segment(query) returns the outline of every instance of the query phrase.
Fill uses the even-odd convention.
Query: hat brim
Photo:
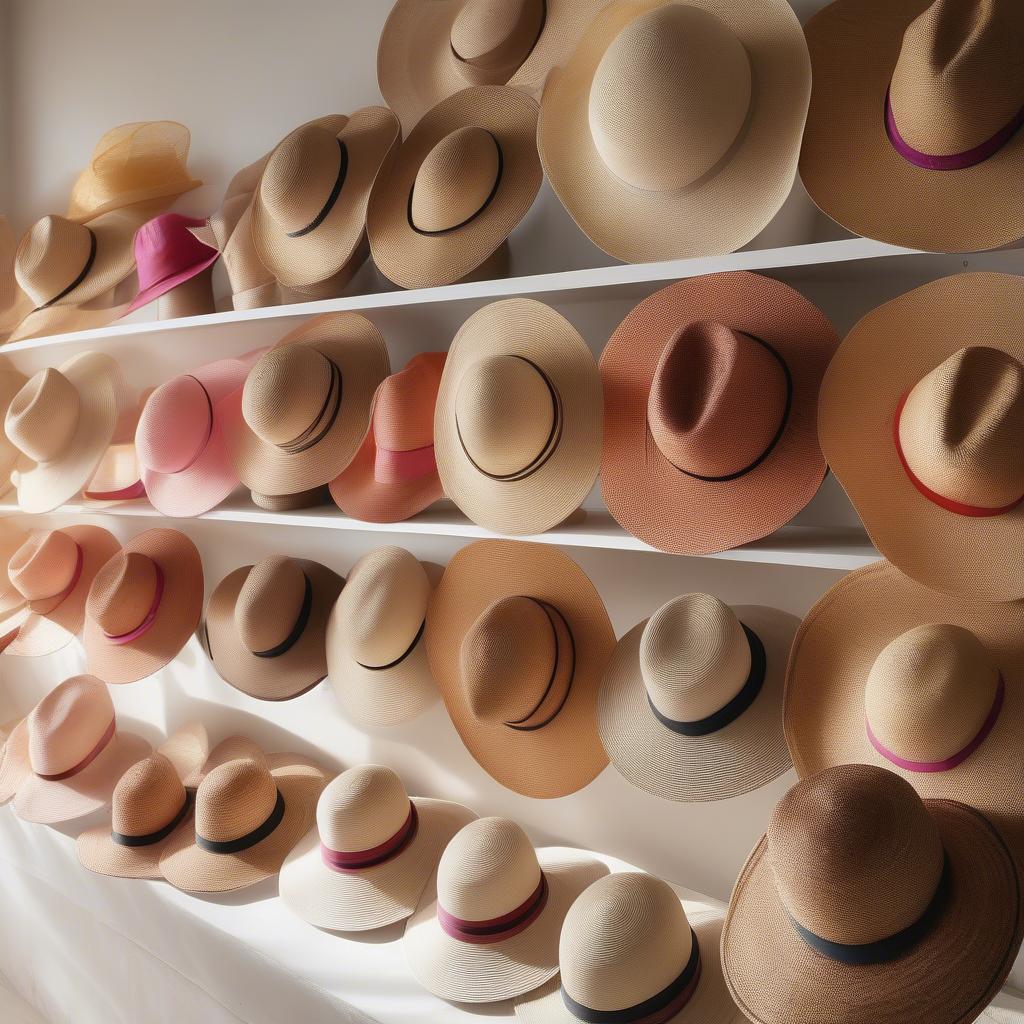
[[[27,717],[5,725],[6,734],[3,744],[0,748],[0,804],[6,803],[13,799],[25,778],[31,771],[28,748],[28,724]]]
[[[157,752],[169,760],[186,788],[197,788],[202,770],[210,755],[208,732],[200,721],[191,721],[177,729],[157,748]]]

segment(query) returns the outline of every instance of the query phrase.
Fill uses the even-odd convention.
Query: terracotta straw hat
[[[1000,247],[1024,236],[1024,213],[1019,202],[1019,183],[1024,166],[1023,112],[1024,72],[1018,56],[1024,44],[1024,11],[1016,0],[992,0],[967,4],[954,0],[840,0],[824,8],[806,26],[815,84],[799,170],[809,193],[825,213],[854,232],[902,246],[941,251],[981,250]]]
[[[730,0],[617,0],[599,13],[564,66],[551,75],[544,93],[537,139],[545,169],[556,194],[586,235],[612,257],[632,262],[726,254],[748,243],[770,222],[792,191],[811,88],[810,66],[801,25],[787,0],[762,0],[738,4]]]
[[[753,273],[733,272],[683,280],[658,291],[635,307],[613,333],[599,361],[604,389],[604,445],[601,469],[601,491],[611,514],[629,533],[662,550],[691,555],[723,551],[764,537],[788,523],[813,497],[825,477],[826,465],[817,440],[816,415],[820,382],[838,341],[834,328],[816,307],[787,285]]]
[[[446,357],[445,352],[429,352],[415,355],[401,371],[385,378],[378,387],[372,403],[368,429],[351,463],[330,485],[331,496],[346,515],[359,520],[374,522],[398,522],[415,515],[443,497],[443,489],[438,475],[434,451],[434,419],[437,396]]]
[[[203,219],[188,217],[175,213],[164,213],[141,226],[134,236],[134,250],[140,289],[128,307],[129,313],[165,295],[194,278],[215,263],[219,255],[219,250],[202,242],[188,229],[198,227],[206,223]]]
[[[762,606],[729,606],[712,595],[693,593],[672,600],[621,638],[606,668],[598,702],[598,719],[601,739],[613,766],[628,782],[649,793],[682,803],[728,799],[756,789],[781,775],[791,766],[782,725],[783,689],[789,651],[800,620],[788,613]]]
[[[241,390],[223,400],[225,438],[239,477],[246,486],[266,495],[290,494],[326,484],[350,463],[366,431],[374,391],[390,370],[385,341],[375,326],[358,313],[344,312],[316,316],[288,334],[257,361]]]
[[[172,661],[194,633],[201,617],[204,588],[202,563],[196,545],[185,535],[173,529],[153,529],[133,537],[99,570],[92,583],[86,604],[84,643],[89,670],[109,684],[128,683],[148,677]]]
[[[439,567],[419,562],[407,549],[387,545],[366,553],[352,568],[327,622],[326,643],[327,668],[334,690],[350,718],[364,725],[389,726],[403,724],[418,716],[436,701],[439,693],[431,672],[423,637],[428,604],[434,583],[440,574]]]
[[[400,778],[389,768],[376,765],[361,765],[344,771],[325,788],[317,804],[316,825],[285,859],[280,878],[280,895],[287,908],[316,927],[344,931],[365,931],[392,924],[411,916],[446,844],[462,827],[477,817],[469,808],[444,800],[409,797]]]
[[[604,864],[583,851],[536,850],[521,826],[505,818],[486,817],[469,823],[455,835],[444,850],[437,869],[407,925],[403,942],[411,972],[425,988],[444,999],[473,1003],[493,1002],[521,995],[547,982],[558,972],[558,942],[561,925],[573,900],[590,884],[608,872]]]
[[[245,693],[263,700],[288,700],[310,690],[326,676],[325,633],[330,612],[345,582],[343,578],[318,562],[273,555],[255,564],[236,569],[218,584],[209,600],[202,633],[203,643],[217,671],[225,681]]]
[[[27,382],[27,378],[4,361],[0,361],[0,417],[6,418],[7,412],[13,399]],[[6,496],[12,489],[11,473],[16,467],[20,457],[20,451],[7,436],[5,431],[0,431],[0,498]]]
[[[599,467],[602,424],[600,376],[592,352],[570,323],[556,311],[534,299],[518,298],[497,301],[477,311],[463,324],[450,347],[438,397],[434,431],[438,469],[445,491],[471,520],[494,531],[509,534],[537,534],[555,526],[576,511],[593,487]]]
[[[995,828],[980,812],[952,800],[921,800],[910,785],[891,772],[869,765],[837,766],[795,786],[777,805],[767,832],[751,853],[733,891],[721,941],[725,975],[734,999],[749,1019],[764,1024],[801,1024],[840,1019],[846,1024],[967,1024],[978,1016],[1005,980],[1021,942],[1022,902],[1013,859]]]
[[[430,665],[453,722],[470,753],[491,776],[513,791],[539,798],[563,797],[588,785],[609,763],[598,736],[596,704],[601,675],[614,648],[615,636],[602,599],[578,565],[558,549],[547,545],[498,540],[475,542],[460,549],[450,561],[428,607],[425,638]]]
[[[723,978],[719,948],[724,912],[702,903],[681,900],[667,883],[641,872],[621,872],[603,877],[586,889],[571,906],[563,923],[559,946],[560,977],[517,1003],[516,1017],[527,1024],[571,1024],[598,1021],[674,1024],[732,1024],[743,1019],[729,993]]]
[[[525,94],[503,86],[482,86],[462,90],[435,105],[416,125],[400,148],[392,166],[379,174],[367,209],[367,228],[370,247],[378,269],[391,281],[404,288],[421,288],[452,284],[480,270],[500,249],[531,207],[544,177],[536,147],[537,103]]]

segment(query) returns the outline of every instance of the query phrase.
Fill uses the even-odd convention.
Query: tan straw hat
[[[455,283],[478,271],[499,249],[533,204],[544,177],[536,147],[537,103],[525,94],[503,86],[481,86],[463,90],[442,101],[422,117],[403,144],[390,168],[383,169],[374,186],[367,211],[367,231],[374,262],[387,279],[404,288],[425,288]]]
[[[558,973],[558,937],[569,906],[586,887],[608,872],[604,864],[583,851],[536,850],[521,827],[508,819],[488,816],[469,823],[457,833],[444,850],[437,869],[406,929],[403,943],[411,972],[425,988],[444,999],[473,1003],[494,1002],[522,995],[542,985]]]
[[[537,138],[545,170],[558,197],[587,236],[611,256],[631,262],[719,255],[734,251],[752,240],[773,218],[791,192],[812,83],[807,49],[800,23],[787,0],[690,0],[618,0],[601,10],[569,60],[550,77],[543,99]]]
[[[472,756],[495,779],[513,791],[539,798],[561,797],[580,790],[598,776],[608,762],[598,734],[596,704],[601,675],[614,648],[615,635],[601,596],[576,562],[553,546],[490,539],[466,545],[452,557],[429,603],[425,638],[430,665],[454,724]]]
[[[289,854],[281,870],[279,889],[282,900],[293,913],[319,928],[343,931],[363,931],[383,927],[411,916],[446,844],[462,827],[477,817],[469,808],[444,800],[409,797],[400,778],[389,768],[376,765],[363,765],[348,769],[326,786],[317,804],[316,825]]]
[[[615,330],[600,359],[604,393],[604,445],[601,469],[601,492],[612,515],[628,532],[663,551],[691,555],[723,551],[764,537],[787,524],[815,495],[827,470],[817,439],[816,415],[820,382],[838,341],[835,329],[816,306],[785,284],[756,274],[737,271],[683,280],[658,291],[637,305]]]
[[[253,504],[260,508],[274,512],[293,511],[331,504],[331,496],[328,486],[320,485],[316,487],[288,494],[272,495],[263,494],[257,491],[250,491],[250,496]]]
[[[234,570],[217,585],[209,600],[201,637],[216,670],[226,682],[245,693],[263,700],[288,700],[303,694],[322,680],[328,674],[324,640],[329,616],[345,579],[318,562],[278,555]]]
[[[921,800],[910,785],[891,772],[869,765],[842,765],[797,784],[776,806],[767,832],[751,853],[733,891],[721,941],[725,975],[734,999],[749,1019],[760,1024],[811,1024],[841,1020],[845,1024],[965,1024],[974,1021],[1005,981],[1021,942],[1021,887],[1011,856],[995,828],[979,811],[949,800]]]
[[[709,594],[692,593],[669,601],[647,620],[635,626],[618,643],[605,671],[598,703],[598,718],[601,740],[614,768],[633,785],[655,795],[682,803],[728,799],[756,789],[781,775],[791,766],[782,724],[783,689],[790,648],[800,620],[784,611],[762,606],[730,606]]]
[[[967,3],[960,0],[837,0],[810,19],[806,27],[815,83],[799,169],[808,193],[825,213],[855,233],[898,245],[937,251],[968,251],[998,248],[1024,236],[1024,211],[1019,200],[1024,161],[1024,69],[1019,56],[1024,44],[1024,7],[1016,0],[989,0]]]
[[[442,378],[435,416],[434,439],[438,469],[445,492],[471,520],[496,532],[521,535],[541,533],[573,515],[590,492],[597,477],[600,458],[602,423],[600,375],[592,352],[571,324],[557,311],[531,298],[512,298],[489,304],[469,317],[452,342]]]

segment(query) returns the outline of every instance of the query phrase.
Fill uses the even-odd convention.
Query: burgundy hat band
[[[161,603],[164,589],[164,575],[159,565],[154,564],[156,580],[154,596],[150,607],[141,623],[133,629],[123,634],[113,635],[104,632],[104,636],[107,641],[116,645],[124,645],[137,639],[149,630],[154,622]]]
[[[84,758],[71,768],[60,773],[52,774],[35,773],[39,778],[49,781],[59,781],[76,775],[90,765],[109,743],[116,733],[116,717],[112,717],[109,724],[97,743]]]
[[[321,843],[321,856],[325,865],[342,873],[356,873],[367,868],[384,863],[394,858],[406,848],[416,836],[418,829],[418,815],[415,805],[410,800],[410,809],[407,817],[399,830],[387,840],[373,848],[360,851],[336,851]]]
[[[489,920],[475,921],[458,918],[448,912],[438,903],[437,910],[438,923],[444,932],[453,939],[473,944],[491,944],[506,940],[520,933],[536,920],[546,905],[548,894],[548,885],[546,877],[542,871],[538,886],[522,904],[507,914]]]

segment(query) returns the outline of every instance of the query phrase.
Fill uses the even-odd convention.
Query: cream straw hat
[[[25,376],[7,364],[6,360],[0,360],[0,418],[5,418],[12,401],[28,380]],[[10,474],[16,469],[21,454],[18,449],[7,436],[5,431],[0,430],[0,498],[5,497],[14,487]]]

